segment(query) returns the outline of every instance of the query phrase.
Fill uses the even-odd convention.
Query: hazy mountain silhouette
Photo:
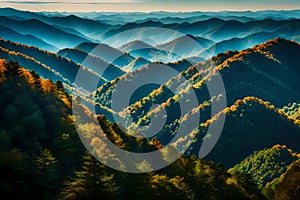
[[[29,34],[39,38],[50,44],[55,46],[59,48],[72,47],[73,47],[82,42],[87,42],[89,41],[85,39],[65,32],[59,29],[52,27],[52,26],[38,20],[34,19],[27,20],[23,21],[18,21],[5,17],[0,17],[0,25],[6,27],[23,34]]]
[[[179,60],[181,57],[182,59],[181,55],[176,55],[175,53],[160,49],[154,47],[144,42],[139,40],[134,40],[136,41],[133,41],[120,47],[119,49],[132,55],[136,57],[141,57],[145,59],[149,60],[153,62],[159,61],[164,62],[171,62],[175,60]]]
[[[14,41],[18,43],[24,44],[32,46],[36,46],[49,51],[54,52],[58,50],[57,47],[54,46],[47,43],[42,40],[31,35],[23,35],[11,29],[6,27],[0,26],[0,38],[5,38],[3,39]]]
[[[242,23],[238,21],[234,20],[227,21],[223,24],[215,27],[209,31],[205,33],[200,33],[201,36],[217,41],[227,40],[232,38],[235,37],[244,37],[251,34],[259,32],[273,32],[282,28],[292,27],[297,26],[298,28],[300,24],[300,20],[290,20],[278,21],[270,19],[264,19],[266,20],[253,21]],[[294,39],[292,38],[287,38],[290,39]]]
[[[104,61],[98,57],[92,55],[80,50],[76,49],[63,49],[58,52],[58,55],[69,59],[75,62],[84,66],[93,71],[102,77],[110,81],[116,79],[116,78],[125,74],[125,72],[121,70],[117,67]]]
[[[62,80],[68,84],[72,84],[75,80],[78,72],[81,66],[65,58],[61,57],[56,54],[41,50],[35,47],[31,47],[24,45],[20,45],[20,44],[0,39],[0,46],[10,51],[8,52],[2,51],[4,58],[8,61],[17,61],[27,69],[31,70],[31,65],[27,63],[27,60],[33,60],[37,62],[41,65],[46,65],[42,68],[48,68],[48,70],[52,71],[60,76]],[[85,75],[91,79],[99,80],[99,86],[107,82],[93,72],[87,70],[82,68],[82,72],[87,74]],[[14,52],[22,55],[22,61],[14,59]],[[57,81],[51,77],[48,77],[47,73],[41,73],[40,75],[46,78],[46,77],[54,81]],[[91,88],[88,85],[88,83],[83,83],[82,87],[86,87],[87,90]],[[37,69],[32,69],[35,70]]]
[[[146,66],[151,63],[151,62],[141,57],[139,57],[137,58],[130,63],[125,67],[123,69],[127,71],[131,71],[131,72],[135,70],[137,70]]]
[[[191,35],[186,35],[164,44],[161,44],[156,46],[157,48],[162,49],[166,51],[171,52],[177,55],[180,55],[184,57],[189,57],[197,55],[200,52],[211,46],[214,42],[210,40],[203,38],[199,37],[195,37]]]
[[[268,32],[258,32],[242,38],[234,38],[227,40],[222,41],[215,44],[210,47],[199,54],[199,55],[208,56],[206,55],[214,56],[220,53],[231,50],[235,50],[239,51],[243,49],[246,49],[269,40],[277,38],[279,34],[272,33]]]
[[[134,60],[135,60],[135,58],[127,53],[125,53],[121,51],[106,44],[90,43],[82,43],[75,47],[75,48],[86,52],[96,56],[102,59],[107,62],[111,63],[122,68],[122,67],[126,66]]]
[[[112,28],[110,25],[102,23],[88,19],[81,18],[77,16],[73,15],[68,15],[70,16],[58,17],[48,17],[38,18],[47,24],[56,25],[63,27],[71,28],[83,34],[92,37],[90,38],[95,38],[99,39],[99,35],[106,31],[107,30]]]

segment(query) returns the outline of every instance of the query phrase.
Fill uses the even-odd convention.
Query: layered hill
[[[225,52],[229,50],[235,50],[240,51],[244,49],[250,48],[256,45],[263,43],[263,42],[277,38],[280,35],[278,34],[266,32],[258,32],[260,33],[255,33],[247,36],[243,38],[235,38],[237,37],[228,40],[224,40],[213,45],[206,49],[198,55],[210,55],[214,56],[220,53]]]
[[[111,97],[114,90],[118,85],[118,82],[133,82],[129,84],[135,88],[135,82],[131,80],[139,79],[139,77],[143,77],[146,79],[143,81],[148,81],[149,84],[141,85],[141,88],[138,88],[138,91],[132,96],[131,103],[133,103],[141,99],[146,96],[154,90],[159,88],[161,83],[167,82],[169,79],[177,74],[181,71],[184,71],[191,66],[191,63],[185,60],[180,61],[175,63],[169,63],[168,65],[160,63],[151,63],[147,64],[143,58],[137,58],[142,61],[142,65],[137,66],[142,66],[147,65],[145,67],[129,72],[122,76],[102,86],[97,90],[96,95],[96,102],[102,105],[106,106],[110,108],[111,106]],[[161,68],[170,68],[175,70],[171,73],[167,74],[161,74]],[[155,76],[152,76],[154,72]],[[127,67],[131,67],[130,65]]]
[[[21,65],[30,70],[35,70],[39,74],[44,77],[50,79],[54,81],[59,80],[69,85],[73,84],[73,83],[80,68],[82,72],[92,79],[99,79],[99,85],[103,85],[106,81],[100,77],[94,72],[87,69],[65,58],[61,57],[56,54],[49,52],[45,51],[35,47],[31,47],[8,41],[1,39],[0,41],[1,53],[1,57],[6,59],[8,61],[15,61],[20,62]],[[82,83],[82,87],[86,87],[89,88],[88,83]],[[32,63],[36,63],[32,65]]]
[[[86,52],[96,56],[102,59],[107,62],[111,63],[122,68],[122,67],[126,66],[135,60],[135,58],[134,57],[115,48],[111,47],[110,46],[106,44],[90,43],[82,43],[75,47],[75,48]]]
[[[36,19],[30,19],[21,21],[15,20],[12,19],[7,17],[1,16],[0,19],[0,24],[1,26],[9,28],[17,32],[24,34],[29,34],[43,40],[44,41],[58,48],[74,47],[80,43],[85,42],[90,42],[90,41],[86,39],[73,34],[67,33],[50,25]]]
[[[108,31],[102,35],[102,39],[107,39],[113,36],[116,36],[122,32],[137,28],[135,32],[130,34],[134,37],[127,37],[127,43],[136,40],[140,40],[145,41],[155,35],[155,42],[148,41],[149,44],[153,46],[171,41],[182,36],[182,34],[189,34],[195,37],[199,36],[211,40],[218,42],[231,39],[235,37],[245,37],[252,34],[260,32],[268,32],[281,33],[280,37],[288,37],[288,39],[296,39],[294,34],[299,31],[299,27],[300,19],[294,19],[284,20],[266,19],[243,22],[236,20],[225,20],[213,17],[212,18],[197,21],[192,23],[187,22],[181,23],[162,24],[161,22],[149,21],[141,23],[129,23]],[[125,38],[119,38],[126,41]],[[152,29],[148,29],[146,28],[152,27]],[[281,29],[286,31],[278,31]],[[156,34],[152,32],[156,30]],[[287,30],[293,30],[290,32]]]
[[[146,66],[151,63],[150,61],[145,59],[141,57],[138,57],[126,66],[123,68],[126,72],[127,71],[131,72],[137,70]]]
[[[38,38],[31,35],[24,35],[17,32],[9,28],[8,28],[1,26],[0,27],[0,38],[4,38],[4,39],[16,42],[22,44],[26,44],[26,45],[39,47],[42,49],[44,49],[53,52],[57,51],[58,49],[52,45],[49,44]]]
[[[10,29],[22,35],[30,35],[45,42],[47,44],[35,42],[14,40],[7,34],[2,35],[5,39],[30,45],[33,45],[52,52],[57,48],[61,49],[66,48],[72,48],[83,42],[100,42],[100,40],[116,48],[134,41],[139,40],[148,43],[153,47],[157,46],[162,48],[163,52],[158,51],[158,49],[152,49],[151,57],[155,56],[154,61],[173,62],[179,58],[196,57],[201,57],[208,58],[212,55],[229,50],[241,50],[275,37],[283,37],[289,39],[299,41],[299,19],[287,18],[284,15],[290,12],[280,13],[280,17],[276,17],[271,14],[275,11],[263,15],[269,16],[255,19],[244,16],[244,14],[249,14],[253,15],[255,13],[220,13],[214,16],[209,13],[202,15],[204,13],[185,13],[181,19],[177,16],[171,17],[161,17],[167,13],[157,13],[157,18],[151,16],[145,18],[145,13],[136,14],[132,13],[126,17],[126,23],[117,24],[107,24],[100,20],[102,16],[104,21],[111,17],[117,17],[122,21],[123,17],[115,16],[115,13],[104,15],[100,13],[51,13],[38,13],[21,11],[3,7],[0,20],[0,26]],[[134,55],[135,58],[129,58],[130,62],[126,60],[127,55],[113,63],[110,55],[116,53],[116,50],[103,45],[100,58],[117,66],[121,67],[126,66],[136,58],[145,54],[143,58],[150,59],[148,50],[144,52]],[[209,54],[198,46],[195,50],[195,45],[188,44],[184,33],[200,44],[204,49],[208,49]],[[169,59],[158,59],[157,54],[165,54],[164,57]],[[193,55],[200,50],[207,55]],[[166,23],[160,22],[160,19],[171,22]],[[297,13],[297,11],[291,11],[291,13]],[[134,16],[135,20],[128,16]],[[229,42],[233,44],[232,46],[228,45]]]
[[[279,38],[255,45],[278,36],[299,40],[299,20],[283,17],[285,11],[278,11],[278,17],[266,19],[272,11],[258,12],[258,21],[239,13],[221,12],[220,19],[198,13],[178,13],[167,18],[168,13],[150,13],[148,17],[142,13],[125,13],[121,16],[111,13],[77,13],[80,17],[66,13],[33,13],[0,8],[0,38],[0,58],[18,62],[28,70],[23,69],[16,63],[10,63],[0,60],[0,150],[1,191],[13,198],[51,199],[68,197],[85,199],[110,197],[134,199],[151,199],[155,198],[176,199],[264,199],[251,179],[255,181],[267,199],[299,199],[299,155],[291,151],[300,152],[299,138],[300,134],[300,85],[300,44]],[[170,166],[153,173],[137,175],[119,173],[105,167],[88,154],[81,159],[84,149],[74,126],[74,117],[71,111],[71,99],[63,86],[82,96],[72,103],[82,112],[78,127],[83,133],[84,139],[91,144],[97,154],[115,158],[120,165],[124,165],[107,147],[96,134],[99,123],[109,140],[124,150],[138,152],[151,152],[168,145],[181,127],[185,128],[184,136],[175,143],[175,147],[187,146],[186,154]],[[129,134],[142,134],[131,130],[146,130],[155,121],[166,121],[162,129],[154,136],[147,138],[135,138]],[[136,28],[130,37],[124,36],[107,45],[96,40],[105,39],[132,28]],[[224,166],[196,158],[202,146],[216,143],[212,151],[204,158],[209,161],[221,162]],[[216,86],[214,81],[220,75],[223,81],[226,93],[219,88],[211,95],[207,85]],[[221,121],[226,118],[220,137],[208,129]],[[81,86],[73,83],[80,69],[87,75]],[[111,107],[123,98],[122,94],[132,93],[127,105]],[[173,53],[190,59],[165,64],[151,61],[178,59]],[[99,81],[98,89],[95,93],[95,103],[90,85],[89,78]],[[152,168],[148,162],[134,163],[139,170]],[[204,62],[202,55],[204,51],[217,55]],[[226,101],[226,105],[212,114],[213,106]],[[97,116],[80,103],[96,107]],[[119,19],[112,25],[103,24],[101,16],[108,21]],[[192,39],[205,48],[191,45],[187,38]],[[111,99],[114,92],[121,93],[120,99]],[[190,35],[185,36],[174,34],[173,29]],[[195,130],[191,124],[199,113]],[[158,27],[148,32],[140,27]],[[161,154],[163,159],[168,160],[168,156]],[[242,13],[252,16],[252,11]],[[59,53],[50,53],[59,49]]]
[[[203,38],[199,37],[195,37],[191,35],[186,35],[164,44],[157,45],[156,47],[160,49],[162,49],[166,51],[171,52],[177,55],[180,55],[186,58],[186,57],[190,57],[198,55],[199,53],[214,44],[214,42],[210,40]]]
[[[145,59],[149,60],[153,62],[161,61],[162,62],[173,62],[178,60],[182,58],[182,54],[176,54],[176,52],[168,51],[162,49],[156,48],[144,42],[139,40],[134,40],[136,41],[133,41],[123,45],[124,46],[119,47],[119,49],[136,57],[141,57]]]
[[[222,135],[214,150],[208,155],[207,159],[223,162],[226,167],[231,167],[256,150],[272,146],[281,142],[298,151],[299,147],[296,141],[299,136],[299,126],[297,120],[289,117],[276,108],[299,99],[300,88],[296,83],[300,76],[299,64],[295,57],[299,56],[300,44],[282,39],[276,39],[240,52],[228,52],[217,56],[207,62],[191,67],[186,71],[171,78],[158,88],[149,93],[150,88],[134,93],[137,98],[131,99],[132,104],[117,111],[123,116],[130,116],[136,124],[131,124],[129,128],[149,125],[152,120],[160,120],[159,116],[163,115],[165,109],[167,113],[166,125],[156,136],[162,144],[167,144],[175,133],[180,124],[187,122],[192,119],[193,115],[200,112],[201,116],[199,129],[197,131],[197,138],[188,153],[197,154],[204,139],[211,138],[206,132],[208,126],[220,117],[211,115],[211,104],[224,100],[224,93],[211,98],[204,82],[212,81],[218,70],[223,79],[226,91],[227,101],[229,108],[220,111],[221,115],[226,114],[226,120]],[[185,101],[193,91],[197,94],[198,105],[186,113],[180,113],[179,101]],[[97,98],[99,103],[106,106],[110,105],[110,98],[114,88],[106,85],[97,92]],[[131,81],[138,77],[137,73],[135,77],[130,77]],[[183,76],[186,81],[179,81]],[[154,110],[149,109],[154,105],[156,105]],[[172,88],[173,93],[167,88]],[[246,98],[248,96],[255,96]]]
[[[248,174],[253,178],[254,182],[258,184],[260,188],[264,187],[268,182],[270,182],[284,174],[291,163],[299,159],[300,156],[293,152],[285,146],[276,145],[271,148],[260,151],[248,157],[243,161],[239,164],[229,170],[230,173],[234,173],[240,171],[244,172]]]
[[[71,28],[79,32],[92,38],[93,38],[97,39],[100,34],[113,27],[110,26],[110,25],[96,21],[79,17],[74,15],[67,15],[69,16],[55,17],[49,17],[43,16],[39,17],[40,20],[46,23],[51,25],[55,25],[68,28]]]
[[[89,69],[93,71],[102,77],[110,81],[116,79],[116,78],[125,74],[126,73],[117,67],[104,61],[98,57],[92,55],[80,50],[74,49],[63,49],[58,52],[58,55],[69,59],[78,64],[83,65]]]
[[[296,160],[298,161],[293,162],[288,168],[285,173],[278,178],[272,181],[271,183],[267,184],[266,188],[262,191],[265,196],[269,199],[279,200],[282,199],[299,199],[300,197],[299,179],[300,175],[300,160]]]
[[[296,101],[299,97],[299,87],[295,82],[299,77],[299,71],[297,62],[294,58],[298,56],[300,48],[298,44],[281,39],[277,39],[241,52],[240,53],[230,52],[215,57],[206,63],[191,68],[184,73],[172,78],[158,89],[158,91],[154,91],[148,95],[143,101],[137,102],[128,108],[129,114],[133,112],[136,119],[143,118],[147,113],[152,104],[162,104],[172,100],[175,95],[180,96],[184,99],[184,95],[189,91],[195,91],[198,97],[199,105],[205,101],[210,100],[206,86],[202,80],[211,80],[212,77],[216,76],[215,71],[219,71],[223,79],[226,91],[227,101],[229,105],[233,104],[236,100],[244,98],[246,96],[253,96],[268,100],[278,107],[285,105],[290,102]],[[171,94],[167,88],[173,87],[177,91],[176,94]],[[282,52],[286,52],[289,48],[295,55]],[[179,81],[183,76],[187,81]],[[276,95],[279,91],[281,95],[278,99]],[[200,69],[208,68],[207,72]],[[161,111],[163,106],[159,106]],[[170,110],[173,110],[171,105]],[[191,85],[194,87],[187,87]]]

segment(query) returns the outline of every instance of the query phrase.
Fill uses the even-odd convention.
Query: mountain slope
[[[290,165],[287,170],[281,177],[276,179],[269,184],[267,184],[266,188],[262,191],[265,196],[269,199],[279,200],[282,199],[287,199],[291,200],[300,198],[300,191],[299,184],[300,178],[299,180],[300,174],[300,160],[297,160]]]
[[[75,47],[75,48],[86,52],[96,56],[102,59],[107,62],[111,63],[122,68],[122,67],[126,66],[134,60],[135,58],[130,55],[112,47],[106,44],[88,43],[82,43]]]
[[[283,107],[281,110],[282,111],[286,113],[288,115],[299,120],[300,120],[300,104],[294,103],[289,103],[288,105]]]
[[[272,32],[277,37],[283,37],[290,40],[299,40],[298,36],[300,20],[298,19],[285,19],[283,20],[274,18],[270,19],[267,17],[261,17],[264,19],[252,20],[243,22],[233,19],[228,20],[221,18],[210,17],[207,19],[199,19],[198,21],[191,23],[188,21],[181,23],[161,24],[160,22],[148,21],[141,23],[129,23],[109,31],[103,34],[103,38],[106,39],[115,36],[120,46],[135,40],[140,40],[148,42],[149,44],[153,46],[164,43],[167,43],[177,38],[182,36],[182,34],[192,35],[195,37],[199,36],[213,41],[220,42],[234,38],[240,38],[261,32]],[[123,32],[131,29],[138,28],[133,32],[127,34]],[[152,28],[148,29],[150,24]],[[155,41],[154,41],[150,38],[155,38]],[[246,48],[246,46],[239,48]],[[267,39],[273,39],[272,37]]]
[[[93,71],[102,77],[110,81],[115,79],[116,78],[125,74],[125,72],[121,70],[117,67],[111,64],[107,63],[99,58],[80,50],[74,49],[63,49],[58,52],[58,55],[69,59],[75,62],[75,63],[83,65],[89,69]]]
[[[9,28],[8,28],[1,26],[0,27],[0,38],[5,38],[3,39],[14,41],[21,44],[25,44],[31,46],[36,46],[49,51],[54,52],[58,50],[57,47],[54,46],[47,43],[42,40],[30,35],[23,35]]]
[[[69,80],[65,79],[61,74],[52,69],[48,66],[44,64],[42,64],[38,61],[26,55],[19,52],[17,52],[11,51],[0,46],[0,57],[9,61],[19,62],[20,64],[24,66],[24,68],[29,69],[27,70],[32,70],[44,77],[52,80],[58,80],[62,82],[70,84]]]
[[[191,113],[201,112],[200,124],[209,124],[210,120],[214,121],[214,116],[211,116],[211,102],[215,100],[217,104],[223,97],[221,93],[219,96],[210,97],[207,89],[204,83],[213,80],[216,71],[219,71],[223,79],[226,91],[227,101],[228,105],[234,105],[244,102],[242,106],[234,106],[228,110],[234,111],[227,114],[227,119],[222,136],[214,150],[209,154],[207,158],[218,162],[220,161],[224,163],[226,167],[230,167],[243,159],[256,150],[272,146],[281,142],[298,151],[300,146],[294,141],[297,141],[299,130],[298,122],[291,118],[278,112],[274,107],[280,107],[290,102],[296,101],[300,98],[299,93],[300,89],[298,84],[300,75],[299,62],[295,58],[300,56],[300,44],[282,39],[276,39],[240,52],[229,52],[221,54],[206,62],[190,68],[185,72],[171,78],[153,92],[149,92],[149,88],[140,91],[134,95],[139,98],[133,98],[128,107],[118,110],[124,116],[130,116],[134,122],[129,128],[134,128],[137,126],[143,126],[147,127],[151,120],[162,120],[159,116],[163,116],[166,109],[167,115],[165,127],[157,134],[157,138],[163,144],[167,144],[172,136],[172,134],[180,124],[191,119]],[[192,109],[186,113],[180,113],[179,102],[189,98],[189,94],[194,91],[197,95],[199,106]],[[115,88],[107,85],[101,88],[97,93],[97,100],[99,103],[109,107],[111,100],[111,94]],[[199,127],[197,139],[189,152],[197,154],[203,138],[206,135],[207,127]],[[237,152],[232,144],[240,145],[238,149],[242,149]],[[259,98],[249,97],[242,101],[236,101],[248,96],[254,96]],[[258,98],[270,101],[274,106],[270,106],[270,103],[262,101]],[[137,75],[129,79],[133,83]],[[185,77],[187,81],[181,82],[180,78]],[[155,110],[148,110],[155,104]],[[176,93],[172,93],[168,88],[172,88]],[[251,141],[254,145],[247,145]]]
[[[294,58],[299,56],[300,45],[296,43],[281,39],[277,39],[238,53],[234,52],[229,52],[217,56],[207,62],[191,68],[184,73],[172,78],[167,82],[157,91],[150,92],[144,100],[135,103],[126,108],[128,116],[133,114],[134,119],[142,119],[145,115],[150,115],[149,108],[153,105],[158,105],[159,110],[164,110],[162,104],[167,103],[167,107],[170,111],[175,110],[176,106],[167,102],[173,101],[175,96],[181,96],[184,100],[187,93],[196,92],[199,104],[204,102],[210,100],[209,94],[204,81],[214,80],[212,77],[216,76],[215,71],[219,71],[223,79],[226,91],[227,101],[229,105],[233,104],[236,100],[244,98],[246,96],[253,96],[268,100],[278,107],[285,105],[290,102],[296,101],[300,98],[299,93],[300,89],[297,83],[300,76],[300,72],[298,66],[300,63]],[[176,91],[176,94],[171,93],[167,88],[171,88]],[[282,98],[276,97],[279,92]],[[186,81],[179,81],[184,77]]]
[[[180,55],[184,57],[191,57],[197,55],[198,55],[199,52],[204,50],[212,45],[214,42],[210,40],[203,38],[199,37],[195,37],[191,35],[186,35],[164,44],[157,45],[156,47],[160,49]]]
[[[6,27],[7,27],[17,32],[24,34],[29,34],[41,39],[46,42],[50,44],[59,48],[74,47],[78,44],[84,42],[89,42],[89,40],[87,40],[78,36],[67,33],[63,31],[45,23],[35,19],[32,19],[21,21],[14,20],[6,17],[1,16],[0,19],[0,25]]]
[[[137,40],[130,42],[118,48],[122,51],[130,54],[136,57],[141,57],[145,59],[149,60],[153,62],[158,62],[156,61],[165,62],[173,62],[178,60],[182,58],[182,56],[180,55],[176,55],[175,53],[166,51],[164,50],[158,49],[142,41]]]
[[[141,30],[140,28],[147,27],[159,27],[165,25],[162,23],[158,22],[154,22],[150,20],[150,21],[145,22],[141,23],[130,22],[125,24],[125,25],[118,26],[112,29],[107,31],[103,34],[101,36],[102,40],[104,40],[112,37],[119,34],[120,33],[135,29],[138,31],[133,34],[137,34],[135,36],[141,35],[140,36],[142,37],[131,37],[136,39],[134,40],[141,40],[145,38],[148,34],[146,32],[146,35],[140,34],[139,34]],[[128,41],[129,38],[127,38],[127,43],[132,41]]]
[[[111,97],[113,92],[117,86],[119,81],[124,84],[127,83],[131,86],[135,87],[135,82],[133,81],[140,78],[138,77],[147,77],[149,84],[144,85],[139,88],[131,98],[130,105],[135,102],[140,101],[143,97],[148,96],[150,92],[157,89],[161,86],[155,83],[163,83],[167,81],[176,74],[181,71],[185,71],[191,65],[187,60],[183,60],[175,63],[169,63],[168,66],[169,67],[176,70],[169,74],[161,74],[161,68],[166,67],[165,64],[157,63],[150,63],[144,67],[134,71],[126,73],[126,74],[98,88],[95,98],[96,102],[103,106],[111,108]],[[157,76],[152,76],[154,72]]]
[[[226,168],[234,166],[258,149],[269,148],[279,143],[288,145],[296,151],[300,151],[300,145],[296,142],[300,136],[300,123],[279,111],[272,105],[270,103],[254,97],[247,97],[242,100],[238,100],[235,104],[227,108],[212,118],[200,125],[199,132],[197,133],[196,140],[192,145],[191,150],[196,153],[203,141],[208,140],[212,137],[207,131],[208,126],[217,122],[218,122],[220,116],[226,115],[226,121],[220,138],[214,148],[205,158],[217,162],[222,162]]]
[[[71,28],[75,30],[81,32],[79,33],[92,36],[94,35],[95,37],[108,29],[109,28],[111,28],[111,26],[107,24],[93,20],[88,19],[79,17],[75,15],[69,14],[65,16],[66,15],[45,15],[44,13],[40,13],[25,11],[17,10],[10,8],[1,8],[1,16],[5,16],[14,19],[22,20],[26,20],[35,19],[41,21],[50,25],[62,27],[62,29]],[[82,37],[80,35],[76,34],[75,35]],[[21,18],[16,18],[19,17]]]
[[[38,19],[48,24],[55,25],[56,25],[67,28],[71,28],[83,34],[93,38],[98,39],[100,34],[113,27],[109,26],[111,25],[106,24],[96,21],[79,17],[74,15],[67,15],[69,16],[57,17],[39,17]]]
[[[276,145],[271,148],[260,151],[248,157],[243,161],[239,164],[228,170],[230,173],[234,173],[240,171],[250,174],[254,181],[258,184],[260,188],[264,187],[267,183],[272,181],[276,178],[280,177],[281,175],[285,173],[289,165],[296,160],[300,159],[300,154],[298,155],[291,150],[284,146]]]
[[[122,69],[124,69],[126,71],[133,72],[131,71],[137,70],[146,66],[151,63],[151,62],[141,57],[138,57]]]
[[[287,27],[294,27],[295,25],[299,27],[300,21],[300,20],[282,20],[263,19],[265,20],[252,21],[244,23],[239,22],[235,20],[225,21],[227,22],[223,24],[215,27],[209,31],[203,34],[201,34],[203,37],[208,38],[215,41],[219,41],[226,40],[236,37],[245,37],[248,35],[252,34],[257,33],[257,29],[260,32],[264,31],[265,32],[273,32],[282,28]],[[290,39],[294,39],[292,38],[287,38]]]
[[[72,120],[71,113],[71,98],[64,90],[60,82],[54,83],[39,77],[36,73],[23,69],[16,63],[8,63],[2,60],[0,62],[0,120],[1,137],[0,144],[0,160],[1,178],[0,183],[2,186],[0,190],[4,194],[8,195],[12,198],[22,198],[39,199],[54,198],[56,193],[59,191],[62,180],[73,174],[80,164],[80,158],[84,151]]]
[[[244,49],[246,49],[264,42],[270,40],[274,39],[278,37],[278,35],[274,33],[264,32],[258,32],[260,33],[255,33],[250,35],[243,38],[233,38],[229,40],[225,40],[217,43],[213,45],[207,49],[202,53],[199,54],[202,55],[206,55],[208,54],[214,56],[220,53],[230,50],[235,50],[240,51]]]
[[[17,61],[21,63],[26,69],[31,69],[31,65],[28,65],[28,63],[19,60],[15,60],[16,57],[14,57],[15,53],[14,52],[20,53],[20,54],[24,55],[25,60],[31,60],[32,58],[41,64],[47,65],[49,69],[59,73],[60,76],[65,80],[63,81],[70,85],[75,81],[77,73],[82,66],[78,65],[75,63],[62,57],[56,55],[56,54],[41,50],[35,47],[31,47],[0,39],[0,46],[10,51],[11,52],[2,51],[4,57],[9,61]],[[99,79],[99,85],[105,84],[105,80],[104,80],[93,72],[89,71],[83,67],[82,69],[83,73],[87,73],[85,74],[92,79]],[[41,73],[40,75],[48,78],[48,73]],[[89,88],[87,84],[83,84],[88,88]],[[50,79],[56,82],[56,79]]]

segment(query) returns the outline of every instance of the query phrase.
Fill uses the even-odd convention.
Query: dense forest
[[[299,155],[293,153],[285,147],[278,146],[257,153],[228,172],[221,163],[208,162],[194,156],[182,157],[168,167],[155,172],[144,174],[129,174],[113,170],[105,166],[98,161],[85,150],[77,134],[71,113],[71,97],[65,92],[61,82],[54,83],[40,77],[36,73],[21,68],[17,62],[6,62],[2,60],[0,65],[1,109],[1,146],[0,168],[1,172],[1,192],[15,198],[44,199],[153,199],[161,198],[170,199],[176,198],[185,199],[276,199],[283,191],[293,199],[298,194],[297,190],[290,193],[288,188],[293,184],[297,184],[291,174],[298,173],[299,167],[298,163]],[[144,141],[138,141],[134,138],[126,135],[117,125],[107,121],[106,117],[100,115],[96,118],[102,125],[107,136],[118,145],[123,148],[130,148],[134,146],[146,146],[148,150],[157,148],[150,142]],[[147,163],[141,163],[140,168],[147,167]],[[83,111],[88,108],[82,107]],[[252,174],[254,169],[256,175]]]
[[[14,199],[103,200],[202,199],[300,200],[300,194],[300,54],[300,10],[227,12],[150,12],[106,13],[94,12],[78,13],[58,12],[54,13],[25,11],[8,8],[0,8],[0,191],[4,197]],[[155,158],[147,159],[147,154],[157,153]],[[110,148],[112,143],[122,154]],[[135,158],[136,153],[143,157]]]

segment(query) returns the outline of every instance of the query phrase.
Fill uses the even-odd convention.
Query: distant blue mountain
[[[25,45],[21,45],[17,43],[4,40],[0,38],[0,47],[2,48],[0,52],[0,57],[5,59],[8,61],[17,61],[27,69],[34,70],[44,77],[53,80],[53,81],[60,80],[70,85],[76,80],[77,73],[80,69],[91,79],[99,80],[99,86],[105,83],[106,81],[93,72],[83,68],[81,66],[70,60],[57,55],[58,54],[51,53],[44,50],[39,49],[35,47],[30,47]],[[86,84],[85,82],[81,83],[83,87],[87,89],[91,89],[87,80]],[[30,65],[34,62],[36,67],[32,69]]]
[[[61,57],[67,58],[73,61],[74,62],[82,65],[93,71],[102,77],[110,81],[116,79],[116,78],[125,74],[125,72],[113,65],[104,61],[98,57],[92,55],[80,50],[76,49],[63,49],[58,52],[58,55],[63,56]]]
[[[157,45],[156,48],[157,48],[170,52],[174,53],[181,56],[185,58],[187,57],[191,57],[197,55],[199,52],[204,50],[214,44],[214,42],[210,40],[203,38],[199,37],[195,37],[191,35],[186,35],[164,44]]]
[[[71,34],[65,32],[52,26],[40,21],[36,19],[31,19],[23,21],[19,21],[11,19],[10,18],[1,16],[0,19],[0,24],[1,26],[9,28],[17,32],[24,34],[29,34],[39,38],[50,44],[55,46],[59,48],[72,47],[73,47],[82,42],[90,42],[87,39]]]
[[[182,58],[181,55],[178,55],[172,52],[161,49],[156,48],[146,43],[139,40],[134,40],[136,41],[133,41],[120,47],[119,49],[132,55],[136,57],[141,57],[143,58],[151,61],[154,62],[160,61],[161,62],[173,62]]]
[[[207,55],[211,57],[223,52],[231,50],[235,50],[238,51],[252,47],[258,44],[263,43],[266,41],[274,39],[278,37],[280,35],[270,32],[258,32],[260,33],[255,33],[245,37],[241,38],[234,38],[227,40],[222,41],[215,44],[210,47],[199,54],[201,56],[207,56]]]
[[[45,42],[42,40],[31,35],[24,35],[17,32],[11,29],[6,27],[0,26],[0,38],[5,38],[3,39],[14,41],[18,43],[24,44],[32,46],[35,46],[52,52],[56,52],[58,49],[58,48]]]
[[[107,62],[112,63],[112,64],[120,67],[121,68],[122,68],[132,62],[136,58],[126,53],[125,53],[121,51],[106,44],[92,43],[82,43],[75,47],[75,48],[86,52],[96,56],[102,59]]]

